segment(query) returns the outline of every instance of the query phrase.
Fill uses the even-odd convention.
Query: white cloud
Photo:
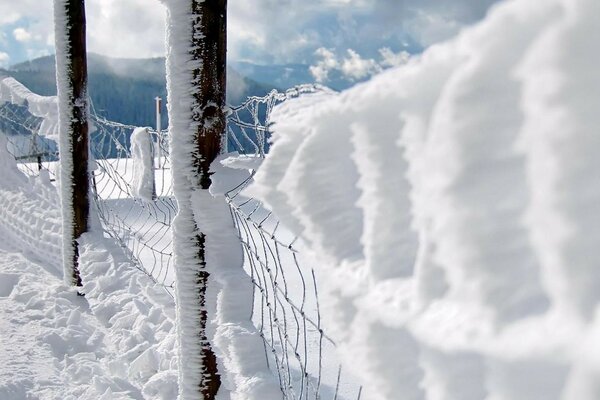
[[[88,50],[114,57],[131,58],[152,57],[163,56],[165,52],[165,30],[166,8],[157,0],[88,0],[87,5],[88,41]]]
[[[229,1],[228,11],[229,25],[229,55],[231,59],[244,59],[265,64],[291,62],[310,63],[314,58],[314,50],[320,48],[351,48],[368,59],[378,56],[377,49],[383,47],[398,48],[408,32],[419,41],[426,44],[443,39],[454,33],[460,27],[481,17],[490,4],[498,0],[248,0]],[[143,57],[164,55],[164,38],[165,8],[159,0],[87,0],[88,50],[118,57]],[[32,45],[33,40],[39,41],[38,46],[53,42],[52,0],[0,0],[0,26],[26,21],[26,30],[34,39],[22,45]]]
[[[317,82],[324,82],[328,80],[329,75],[330,71],[334,70],[339,68],[339,62],[334,54],[331,50],[321,47],[315,53],[316,56],[321,58],[316,64],[309,67],[310,72],[315,78]]]
[[[381,60],[378,61],[371,58],[363,58],[359,53],[352,49],[347,49],[345,57],[338,57],[332,49],[319,48],[314,54],[320,59],[313,65],[308,68],[317,82],[326,83],[330,77],[331,72],[336,71],[340,72],[343,77],[354,81],[361,80],[376,74],[387,68],[394,67],[407,63],[410,58],[410,54],[403,50],[395,54],[390,48],[383,48],[379,49]]]
[[[20,42],[27,42],[31,40],[33,35],[24,28],[20,27],[13,30],[13,35],[16,40]]]
[[[393,67],[401,65],[407,63],[410,57],[409,53],[405,51],[401,51],[397,53],[395,53],[389,48],[386,47],[378,50],[382,58],[381,65],[383,67]]]
[[[10,56],[5,52],[0,51],[0,66],[4,66],[3,67],[7,66],[10,59]]]
[[[359,80],[372,75],[381,71],[380,65],[373,59],[365,59],[353,50],[349,48],[348,53],[348,57],[345,58],[342,63],[341,68],[343,75],[353,80]]]

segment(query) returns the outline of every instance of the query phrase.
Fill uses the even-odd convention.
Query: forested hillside
[[[135,59],[115,59],[91,53],[88,58],[89,68],[89,90],[93,106],[97,114],[105,117],[110,120],[133,125],[146,126],[155,124],[155,97],[159,96],[166,100],[165,58]],[[0,69],[0,75],[12,76],[36,93],[43,95],[56,95],[54,56],[47,56],[16,65],[7,70]],[[259,82],[241,75],[236,71],[230,68],[228,72],[228,103],[237,105],[248,96],[263,96],[277,86]],[[167,126],[166,108],[163,115],[163,126]]]

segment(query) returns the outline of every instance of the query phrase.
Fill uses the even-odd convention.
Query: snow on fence
[[[341,366],[335,354],[335,343],[327,334],[321,323],[316,276],[314,271],[294,246],[295,239],[261,203],[239,193],[253,180],[249,178],[240,185],[224,189],[234,223],[245,251],[245,269],[254,287],[252,315],[248,315],[260,333],[264,346],[266,364],[278,380],[282,399],[360,399],[361,389]],[[93,158],[93,203],[105,232],[119,243],[133,264],[172,293],[173,284],[171,224],[177,212],[177,206],[173,196],[170,172],[169,150],[165,140],[161,140],[161,153],[166,159],[155,172],[156,199],[137,195],[135,163],[131,148],[131,136],[136,127],[109,121],[97,115],[91,107],[91,151]],[[275,91],[264,97],[251,97],[242,105],[229,108],[227,131],[223,148],[247,157],[239,167],[254,171],[269,149],[269,116],[274,106],[302,94],[328,91],[321,86],[301,86],[283,93]],[[58,152],[54,142],[37,135],[43,125],[49,125],[48,116],[37,116],[29,109],[27,101],[12,102],[10,97],[0,99],[0,131],[6,132],[13,156],[19,161],[19,168],[29,175],[38,175],[41,168],[55,177]],[[156,138],[156,131],[147,128],[149,133]]]

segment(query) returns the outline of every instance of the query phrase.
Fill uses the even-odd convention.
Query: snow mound
[[[593,49],[600,27],[593,19],[600,11],[600,3],[591,0],[507,1],[493,8],[483,22],[462,32],[456,39],[433,47],[404,66],[386,72],[341,94],[308,95],[287,101],[273,111],[274,144],[246,193],[263,200],[321,263],[328,328],[348,366],[362,379],[367,399],[582,399],[599,399],[600,353],[592,349],[598,348],[600,281],[594,249],[600,241],[600,135],[596,133],[600,117],[598,53]]]

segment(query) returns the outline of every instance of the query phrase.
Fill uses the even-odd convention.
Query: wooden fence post
[[[82,234],[88,231],[88,224],[90,207],[89,200],[89,169],[88,164],[89,152],[86,33],[85,0],[54,0],[56,65],[59,107],[59,122],[60,130],[59,149],[61,170],[60,179],[63,220],[63,259],[65,280],[71,285],[82,286],[79,270],[79,253],[78,240]]]
[[[210,242],[211,228],[199,225],[192,198],[213,199],[208,190],[211,184],[210,165],[221,152],[221,138],[225,131],[226,41],[227,0],[163,0],[168,10],[168,38],[169,42],[167,55],[169,128],[171,165],[174,192],[179,209],[173,224],[174,265],[176,273],[176,289],[180,386],[180,400],[214,400],[222,383],[215,353],[207,331],[211,318],[210,293],[212,289],[208,265],[207,246]]]

